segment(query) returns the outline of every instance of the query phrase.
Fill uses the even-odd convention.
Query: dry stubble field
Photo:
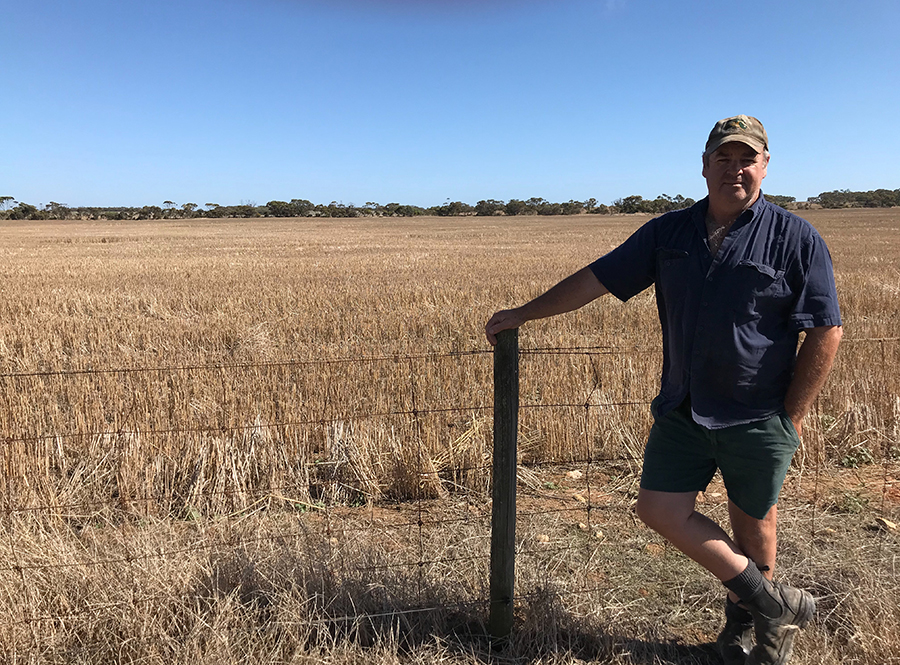
[[[0,583],[0,647],[4,662],[250,662],[507,662],[716,663],[710,644],[718,628],[721,587],[638,523],[632,513],[637,467],[660,362],[652,291],[624,305],[610,300],[523,330],[517,633],[501,651],[482,640],[488,547],[491,359],[480,329],[493,309],[520,303],[614,246],[646,219],[637,216],[380,220],[200,220],[157,222],[1,222],[0,377],[2,388]],[[780,575],[817,593],[821,610],[816,624],[802,635],[795,662],[881,664],[900,660],[899,538],[876,519],[898,520],[900,305],[900,210],[809,211],[833,251],[846,331],[835,371],[809,422],[782,500]],[[723,517],[725,497],[717,484],[703,498],[705,511]]]

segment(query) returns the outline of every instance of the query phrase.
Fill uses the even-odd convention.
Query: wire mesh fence
[[[72,646],[73,625],[83,642],[99,630],[126,632],[148,613],[176,625],[224,601],[256,616],[260,625],[320,625],[331,634],[345,631],[364,641],[380,629],[455,613],[467,618],[486,616],[489,600],[491,449],[490,351],[306,360],[209,366],[49,369],[0,375],[4,413],[0,457],[4,472],[0,478],[0,579],[8,590],[2,604],[3,650],[55,657]],[[612,602],[610,593],[638,568],[662,585],[674,583],[670,548],[642,529],[631,511],[659,360],[652,346],[523,349],[519,436],[515,603],[518,608],[544,597],[548,588],[576,609],[584,603]],[[879,403],[878,432],[869,432],[865,470],[866,494],[847,487],[839,507],[825,489],[827,427],[836,427],[835,395],[822,396],[780,504],[800,557],[828,534],[836,515],[867,503],[885,519],[894,509],[898,415],[897,395],[855,395],[856,403]],[[898,556],[897,539],[886,526],[855,554],[884,567]],[[727,514],[725,490],[715,483],[700,500],[714,517]],[[878,339],[886,368],[898,339]],[[655,595],[641,586],[638,597]],[[707,585],[694,595],[713,594]]]

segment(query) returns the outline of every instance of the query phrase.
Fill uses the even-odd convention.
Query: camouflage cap
[[[703,156],[709,155],[725,143],[737,141],[744,143],[758,152],[762,152],[768,148],[768,140],[766,132],[761,122],[753,116],[739,115],[718,121],[710,133]]]

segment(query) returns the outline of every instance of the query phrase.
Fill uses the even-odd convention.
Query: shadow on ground
[[[690,645],[662,634],[658,626],[638,617],[629,618],[628,632],[596,618],[577,618],[566,611],[558,594],[551,589],[537,589],[517,606],[511,638],[501,641],[488,638],[486,601],[460,602],[459,598],[476,596],[472,589],[457,589],[428,584],[400,570],[387,569],[367,574],[356,568],[343,575],[323,563],[311,565],[312,557],[295,558],[288,552],[267,566],[251,561],[238,550],[213,558],[209,576],[198,581],[193,594],[202,623],[226,601],[241,606],[246,630],[274,631],[273,640],[282,642],[279,648],[293,653],[340,648],[394,650],[401,661],[431,649],[439,649],[444,655],[487,665],[585,661],[625,665],[719,665],[720,660],[713,644]]]

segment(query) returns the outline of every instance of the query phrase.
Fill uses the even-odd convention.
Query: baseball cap
[[[703,155],[709,155],[725,143],[737,141],[744,143],[758,152],[762,152],[768,148],[768,140],[766,132],[761,122],[755,117],[744,115],[739,115],[723,119],[717,122],[710,134]]]

